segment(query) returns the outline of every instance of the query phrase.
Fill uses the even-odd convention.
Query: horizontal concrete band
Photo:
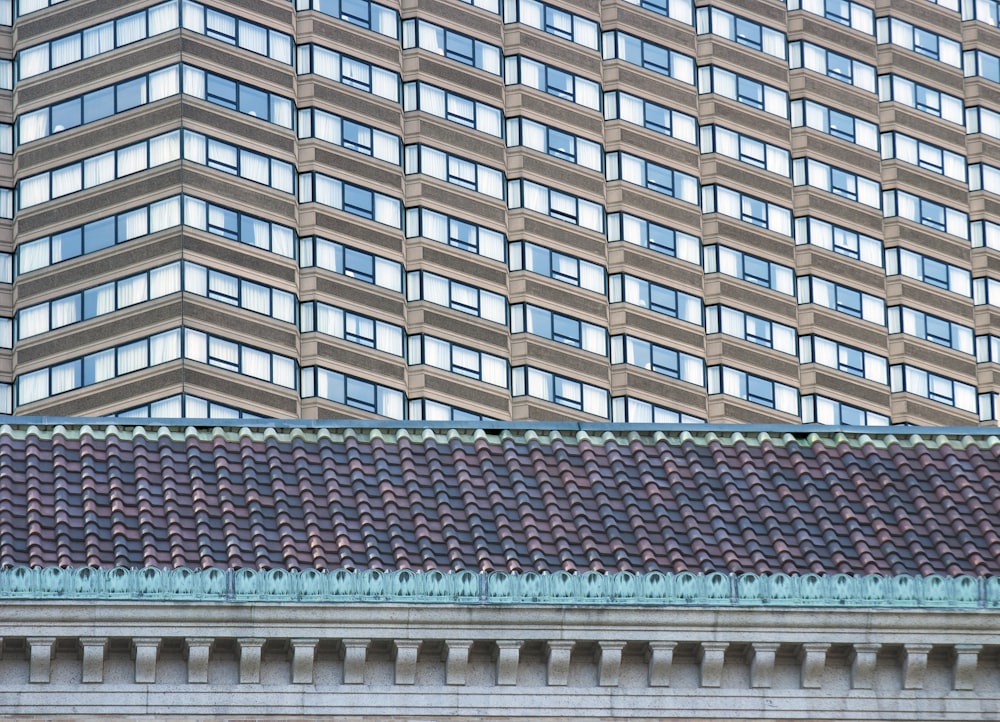
[[[487,604],[659,605],[865,607],[1000,609],[1000,578],[968,576],[861,575],[711,574],[649,572],[644,574],[587,572],[580,574],[558,571],[552,573],[458,572],[395,570],[304,570],[203,569],[14,567],[0,570],[0,599],[115,599],[226,602],[237,601],[330,602],[381,602]]]

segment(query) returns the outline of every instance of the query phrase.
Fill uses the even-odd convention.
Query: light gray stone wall
[[[0,719],[22,716],[183,715],[207,719],[315,715],[348,715],[353,719],[553,719],[1000,720],[1000,614],[990,610],[954,611],[910,610],[567,606],[468,607],[431,604],[290,604],[131,602],[25,602],[0,605]]]

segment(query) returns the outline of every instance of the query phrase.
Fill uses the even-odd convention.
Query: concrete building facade
[[[0,85],[1,157],[0,411],[19,414],[176,416],[373,417],[421,420],[501,419],[650,421],[995,424],[1000,390],[1000,33],[996,0],[803,0],[694,3],[690,0],[385,0],[306,0],[115,2],[104,0],[6,0]]]

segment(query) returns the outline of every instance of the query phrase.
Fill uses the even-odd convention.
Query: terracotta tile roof
[[[801,427],[760,433],[747,429],[654,432],[649,429],[564,427],[455,430],[392,426],[243,428],[17,424],[0,426],[0,564],[122,566],[471,569],[476,570],[595,570],[922,574],[1000,574],[1000,439],[972,429],[945,437],[925,428],[920,436],[853,431],[816,433]]]

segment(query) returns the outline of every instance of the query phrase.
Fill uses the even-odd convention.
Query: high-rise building
[[[997,0],[732,0],[504,0],[259,0],[146,2],[6,0],[2,78],[2,281],[2,412],[55,415],[386,417],[414,419],[603,419],[635,421],[994,424],[1000,415],[1000,34]]]

